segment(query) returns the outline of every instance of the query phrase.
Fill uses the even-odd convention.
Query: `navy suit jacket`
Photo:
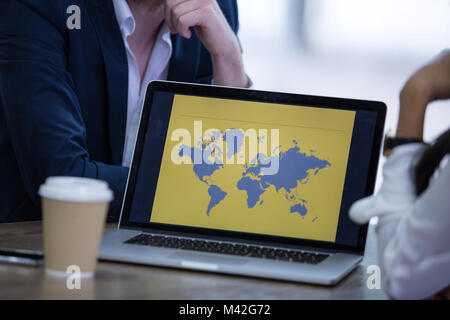
[[[128,70],[126,52],[111,0],[0,0],[0,222],[35,220],[41,218],[38,189],[48,176],[77,176],[94,178],[106,181],[114,192],[115,199],[111,205],[109,218],[118,216],[129,169],[121,166],[124,143],[127,110]],[[169,80],[202,83],[209,83],[212,79],[211,57],[195,35],[189,40],[176,36],[172,36],[173,50],[169,68]],[[220,5],[232,28],[236,33],[238,28],[237,4],[235,0],[218,0]],[[78,5],[81,10],[81,29],[69,30],[66,26],[69,5]]]

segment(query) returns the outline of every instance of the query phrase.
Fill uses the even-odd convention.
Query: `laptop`
[[[380,102],[269,92],[214,86],[155,81],[148,86],[122,208],[118,229],[105,233],[98,257],[104,260],[272,279],[328,285],[335,284],[352,271],[363,258],[368,226],[355,225],[348,217],[349,207],[358,199],[373,194],[387,106]]]

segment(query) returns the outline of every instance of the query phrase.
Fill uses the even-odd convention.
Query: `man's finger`
[[[208,5],[211,0],[189,0],[187,1],[183,1],[179,3],[172,8],[171,15],[171,20],[172,18],[171,24],[175,27],[173,28],[178,29],[177,26],[179,24],[178,20],[183,16],[188,13],[199,9],[203,7]]]
[[[201,26],[204,17],[203,14],[202,9],[197,9],[197,10],[189,12],[178,18],[177,18],[175,27],[177,32],[181,34],[183,37],[190,38],[191,36],[191,32],[189,28],[195,26]]]
[[[186,2],[191,0],[164,0],[164,8],[165,22],[168,26],[170,30],[172,33],[176,33],[176,31],[175,27],[172,22],[172,12],[174,7],[182,2]]]

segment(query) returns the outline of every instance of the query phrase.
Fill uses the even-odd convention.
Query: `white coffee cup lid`
[[[113,193],[109,188],[107,183],[103,181],[88,178],[74,177],[48,177],[44,184],[39,187],[39,196],[62,201],[81,202],[110,202],[113,198]]]

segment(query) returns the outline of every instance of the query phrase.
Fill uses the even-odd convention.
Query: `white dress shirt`
[[[363,224],[368,222],[373,216],[379,216],[379,221],[376,228],[378,240],[379,261],[382,280],[384,288],[391,297],[399,299],[425,299],[446,288],[450,285],[450,161],[439,170],[424,193],[418,198],[415,194],[415,187],[412,177],[412,169],[417,158],[423,149],[423,144],[409,144],[395,148],[385,164],[383,171],[383,183],[378,193],[371,197],[361,200],[354,204],[350,210],[350,216],[355,222]]]
[[[154,80],[167,80],[169,68],[169,64],[173,49],[170,30],[164,22],[161,27],[154,45],[152,53],[147,66],[143,81],[141,86],[141,77],[136,59],[127,42],[127,37],[133,34],[135,27],[135,21],[130,8],[126,0],[113,0],[114,7],[116,18],[120,27],[127,55],[128,67],[128,88],[127,119],[122,166],[130,167],[134,150],[141,113],[145,96],[145,91],[148,83]],[[253,90],[253,83],[248,76],[248,87]]]
[[[161,27],[153,48],[141,86],[141,77],[136,59],[127,42],[127,37],[133,34],[135,27],[135,20],[126,0],[113,0],[114,8],[116,16],[122,35],[126,50],[128,65],[128,94],[127,117],[125,139],[122,166],[130,167],[138,129],[140,117],[145,96],[145,91],[148,83],[154,80],[167,80],[170,59],[172,54],[171,32],[165,22]]]

